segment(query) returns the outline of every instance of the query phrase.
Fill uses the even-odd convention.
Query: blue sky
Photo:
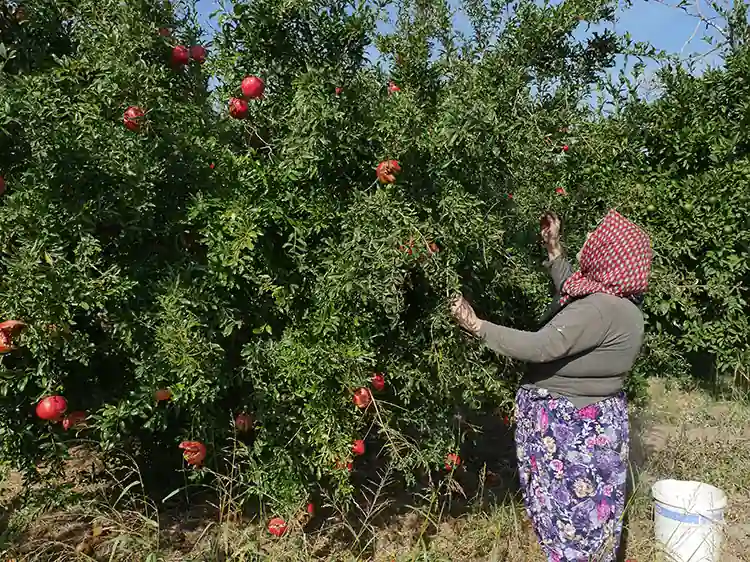
[[[635,41],[648,41],[657,48],[674,53],[681,53],[686,56],[708,52],[712,48],[701,39],[706,33],[704,25],[695,31],[698,20],[682,11],[658,1],[634,0],[630,9],[621,8],[618,13],[618,21],[615,26],[616,30],[622,32],[628,31]],[[209,35],[217,23],[209,20],[209,14],[220,7],[220,0],[199,0],[197,4],[201,22]],[[714,55],[706,58],[707,64],[716,65],[719,59]],[[703,13],[709,13],[708,8],[702,5]],[[676,3],[677,0],[662,0],[666,2]]]

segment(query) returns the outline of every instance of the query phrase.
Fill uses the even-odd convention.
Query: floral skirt
[[[541,545],[550,562],[613,562],[620,540],[625,505],[629,434],[627,403],[624,392],[579,410],[566,398],[554,398],[542,389],[523,387],[518,392],[516,399],[516,441],[520,479],[526,509]]]

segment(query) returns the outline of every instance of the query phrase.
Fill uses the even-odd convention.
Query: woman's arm
[[[607,331],[607,326],[604,318],[596,306],[584,300],[573,301],[540,330],[536,332],[521,331],[497,325],[478,319],[470,305],[462,297],[454,303],[453,313],[463,327],[484,340],[487,346],[495,352],[518,360],[537,363],[544,363],[568,356],[576,355],[600,345]]]
[[[563,283],[573,274],[573,269],[571,263],[564,255],[561,254],[553,259],[544,262],[545,267],[547,268],[552,279],[556,292],[560,293]]]
[[[548,212],[541,218],[541,234],[543,242],[548,254],[548,259],[544,264],[548,269],[554,284],[556,292],[560,293],[562,285],[572,273],[572,267],[568,259],[565,257],[561,242],[561,222],[558,216],[554,213]]]

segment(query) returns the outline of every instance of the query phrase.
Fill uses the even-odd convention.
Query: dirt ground
[[[20,476],[10,473],[3,482],[0,497],[3,519],[0,542],[0,560],[28,561],[101,560],[158,562],[359,560],[445,562],[544,562],[523,512],[516,489],[511,433],[485,420],[483,434],[476,436],[474,446],[482,455],[467,454],[465,465],[448,487],[419,497],[398,492],[387,474],[359,475],[356,483],[362,491],[356,512],[345,517],[323,502],[315,519],[293,521],[283,539],[272,539],[263,526],[251,520],[232,516],[231,497],[219,497],[187,510],[164,512],[152,501],[139,494],[138,479],[114,484],[99,461],[83,451],[71,460],[63,487],[41,489],[25,496]],[[626,557],[632,561],[645,562],[659,559],[654,545],[650,485],[663,477],[704,481],[722,488],[730,497],[722,562],[750,562],[750,404],[715,400],[702,391],[683,391],[659,380],[653,380],[649,407],[632,411],[632,459],[635,490],[628,506]],[[113,500],[112,489],[122,490]]]

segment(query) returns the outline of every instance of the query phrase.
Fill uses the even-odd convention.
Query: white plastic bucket
[[[727,503],[726,494],[716,487],[696,481],[662,480],[652,485],[652,494],[654,498],[654,522],[656,543],[662,550],[667,559],[673,562],[719,562],[724,522],[724,513]]]

